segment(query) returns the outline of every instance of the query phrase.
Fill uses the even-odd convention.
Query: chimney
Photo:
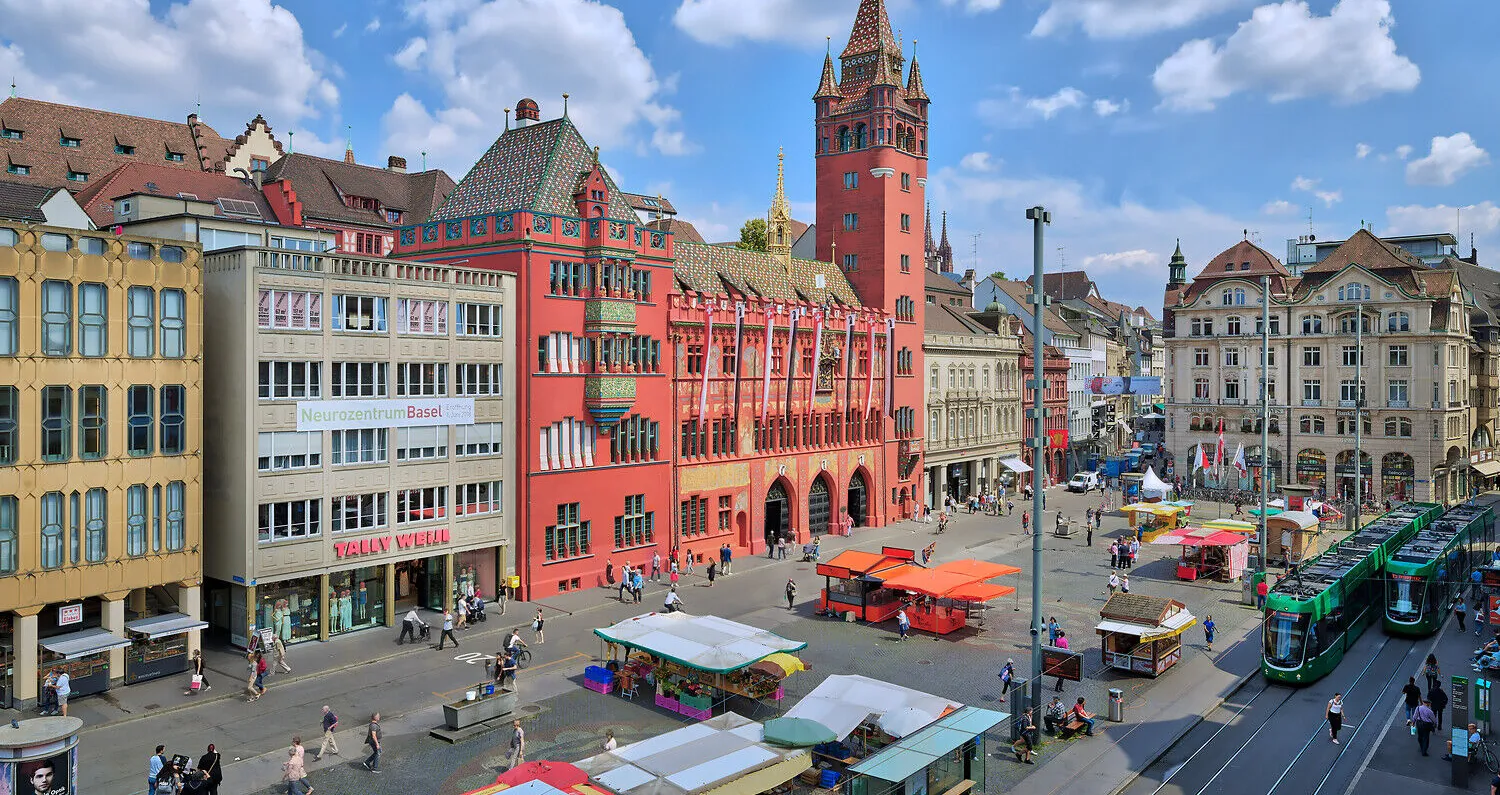
[[[353,165],[357,163],[352,148],[346,148],[343,160],[344,163]]]
[[[388,157],[387,171],[404,174],[407,173],[407,162],[405,158],[398,156],[392,155]]]
[[[539,112],[539,107],[535,100],[528,98],[523,98],[517,104],[515,109],[516,127],[521,128],[539,122],[540,117]]]

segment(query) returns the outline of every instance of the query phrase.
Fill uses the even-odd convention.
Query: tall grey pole
[[[1032,294],[1030,298],[1033,305],[1033,335],[1032,412],[1034,436],[1032,440],[1035,466],[1032,506],[1032,590],[1030,702],[1033,708],[1040,704],[1042,680],[1042,539],[1043,487],[1046,481],[1045,418],[1043,398],[1045,386],[1043,362],[1043,313],[1047,300],[1044,289],[1044,226],[1050,222],[1050,213],[1040,205],[1026,210],[1026,218],[1033,221],[1034,251]]]
[[[1354,505],[1350,518],[1350,531],[1358,530],[1362,501],[1362,411],[1364,400],[1364,392],[1362,379],[1363,353],[1362,346],[1363,306],[1361,302],[1357,305],[1356,328],[1356,373],[1354,422],[1355,426],[1355,453],[1353,465],[1354,489]]]
[[[1270,281],[1268,276],[1261,276],[1262,296],[1261,411],[1261,458],[1260,509],[1258,535],[1259,541],[1259,571],[1261,581],[1266,578],[1268,483],[1270,473],[1268,432],[1270,399],[1269,394],[1269,355]]]

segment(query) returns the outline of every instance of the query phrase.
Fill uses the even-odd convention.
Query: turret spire
[[[781,259],[785,267],[790,271],[791,263],[791,212],[789,203],[784,192],[784,153],[779,147],[778,157],[776,191],[768,213],[766,235],[768,253]]]
[[[925,91],[915,50],[916,40],[913,39],[913,55],[906,90],[906,98],[908,102],[929,102],[930,98]]]
[[[930,266],[932,258],[935,253],[935,246],[932,231],[930,202],[928,202],[925,209],[924,228],[924,255]]]
[[[819,85],[814,97],[815,100],[829,98],[842,98],[839,90],[830,51],[826,54]]]
[[[1182,254],[1179,237],[1174,253],[1169,263],[1169,276],[1168,287],[1181,286],[1186,285],[1186,279],[1185,275],[1186,263],[1184,255]]]

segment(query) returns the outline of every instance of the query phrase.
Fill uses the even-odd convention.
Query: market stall
[[[1121,507],[1121,511],[1127,514],[1130,526],[1143,543],[1149,543],[1159,536],[1178,529],[1186,515],[1188,509],[1182,506],[1160,503],[1135,503]]]
[[[496,795],[503,791],[509,791],[509,795],[605,795],[588,784],[588,774],[576,766],[565,762],[545,761],[536,761],[524,763],[499,774],[494,783],[466,793],[464,795]]]
[[[1016,592],[1015,588],[987,582],[991,578],[1020,572],[1017,567],[969,559],[948,562],[933,568],[911,567],[885,579],[884,588],[909,594],[904,600],[912,628],[946,635],[970,625],[977,615],[976,605]]]
[[[912,566],[915,555],[913,550],[888,547],[883,547],[880,554],[858,550],[846,550],[827,562],[818,564],[816,570],[819,575],[825,576],[825,587],[822,591],[818,606],[820,611],[853,612],[859,620],[877,622],[889,619],[900,610],[899,592],[882,588],[885,578]]]
[[[664,734],[617,748],[575,763],[588,774],[591,786],[614,795],[758,795],[784,785],[812,766],[812,756],[808,747],[785,747],[769,743],[762,725],[732,712]]]
[[[860,757],[897,739],[909,735],[947,714],[963,707],[961,703],[898,685],[858,675],[831,675],[784,713],[789,718],[806,718],[828,727],[838,739]],[[847,757],[836,761],[848,763]]]
[[[1320,520],[1313,512],[1304,510],[1283,512],[1266,518],[1267,534],[1267,562],[1275,561],[1288,566],[1316,557],[1319,553],[1319,541]]]
[[[1156,475],[1153,468],[1148,466],[1141,480],[1139,497],[1146,502],[1156,502],[1170,500],[1175,494],[1175,489]]]
[[[126,656],[126,683],[131,684],[183,672],[188,669],[187,633],[208,627],[207,623],[191,616],[176,612],[136,620],[126,623],[125,628],[133,639]]]
[[[1006,713],[966,706],[905,737],[849,768],[850,778],[843,791],[849,795],[941,795],[985,792],[987,756],[985,738],[988,733],[1007,721],[1010,716]]]
[[[697,616],[677,612],[644,614],[593,632],[607,643],[607,666],[591,666],[585,675],[586,682],[599,682],[601,693],[616,690],[635,692],[643,683],[654,690],[656,706],[696,719],[707,719],[733,695],[753,700],[780,700],[783,696],[782,681],[793,672],[807,669],[804,663],[790,653],[806,648],[806,642],[791,640],[770,632],[714,616]]]
[[[1135,594],[1118,593],[1110,597],[1100,612],[1101,620],[1095,630],[1101,637],[1102,663],[1107,667],[1156,677],[1174,665],[1181,657],[1183,632],[1197,622],[1181,601]]]
[[[1248,563],[1249,539],[1245,534],[1228,530],[1204,527],[1200,529],[1188,528],[1183,532],[1160,536],[1150,543],[1161,545],[1181,544],[1182,549],[1176,572],[1178,579],[1191,581],[1206,578],[1210,578],[1225,582],[1233,582],[1242,576]]]

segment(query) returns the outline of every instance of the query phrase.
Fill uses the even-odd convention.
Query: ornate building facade
[[[1469,319],[1457,270],[1428,268],[1420,259],[1362,229],[1321,261],[1294,277],[1274,256],[1244,240],[1212,258],[1190,282],[1180,250],[1171,262],[1164,317],[1167,348],[1167,443],[1176,460],[1175,474],[1216,485],[1254,489],[1263,470],[1272,481],[1311,484],[1334,496],[1353,498],[1355,422],[1360,423],[1362,494],[1380,499],[1454,500],[1467,493],[1469,477]],[[1270,285],[1269,450],[1259,448],[1261,279],[1264,275]],[[1193,472],[1192,456],[1199,443],[1213,450],[1222,425],[1226,459],[1243,443],[1249,467],[1245,477],[1227,463],[1221,472]],[[1363,325],[1362,350],[1356,347],[1356,329]]]

